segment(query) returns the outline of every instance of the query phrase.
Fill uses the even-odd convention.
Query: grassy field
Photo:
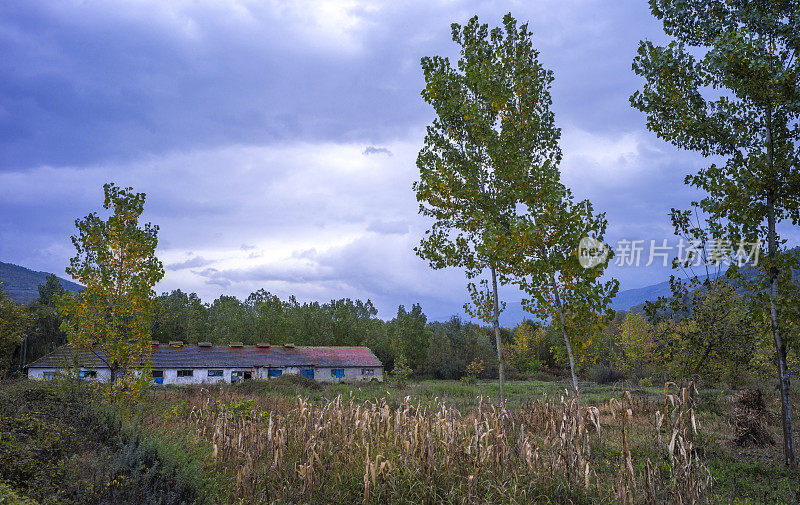
[[[583,384],[579,403],[568,394],[566,381],[517,381],[507,384],[507,404],[496,404],[496,382],[419,381],[400,386],[384,383],[324,385],[296,377],[234,386],[152,388],[138,406],[102,406],[84,388],[62,385],[0,382],[0,503],[12,493],[44,503],[466,503],[795,503],[799,473],[782,468],[779,445],[735,446],[729,391],[702,390],[693,395],[671,386],[666,405],[664,388]],[[769,433],[780,441],[778,416],[767,417]],[[777,398],[766,394],[768,411],[778,413]]]
[[[231,478],[226,488],[230,496],[245,496],[254,503],[281,501],[326,502],[334,490],[341,501],[451,502],[472,501],[525,503],[534,495],[539,502],[566,503],[675,503],[675,478],[703,479],[707,471],[713,484],[701,499],[712,503],[793,503],[799,475],[781,467],[780,445],[739,447],[734,444],[730,418],[731,404],[729,392],[709,389],[698,391],[691,405],[665,407],[664,387],[605,386],[583,382],[579,413],[571,409],[567,383],[554,381],[518,381],[507,384],[507,409],[486,417],[497,395],[496,382],[420,381],[401,387],[384,383],[324,385],[298,379],[248,383],[235,387],[225,387],[153,390],[145,403],[146,423],[171,433],[187,433],[218,451],[210,463],[217,473]],[[509,468],[526,467],[519,437],[528,437],[532,448],[538,449],[541,465],[534,470],[509,474],[502,467],[490,471],[463,455],[471,437],[489,437],[497,435],[506,446]],[[446,466],[450,478],[426,476],[409,467],[426,465],[423,457],[405,452],[406,439],[376,439],[353,445],[356,439],[384,429],[399,433],[418,430],[431,440],[441,436],[442,425],[461,434],[428,448],[431,458]],[[667,449],[674,430],[685,430],[693,445],[690,476],[675,475]],[[364,496],[367,461],[378,454],[395,472],[383,481],[382,494]],[[281,427],[289,434],[281,453],[284,463],[275,464],[273,449],[263,447],[262,434]],[[303,464],[308,465],[309,441],[313,439],[313,429],[322,430],[331,446],[317,444],[313,449],[320,459],[311,461],[315,474],[309,484],[301,480]],[[384,426],[380,419],[356,420],[357,416],[380,411],[391,417],[409,411],[417,415],[411,428],[396,420]],[[769,417],[769,429],[775,441],[781,439],[777,416]],[[590,467],[590,486],[574,481],[576,475],[583,475],[587,461]],[[500,423],[487,434],[474,426],[480,423]],[[349,447],[351,459],[341,460],[336,447]],[[767,397],[769,411],[778,413],[777,398]],[[596,407],[600,429],[591,421],[590,407]],[[583,425],[581,434],[569,432],[569,423]],[[481,493],[461,486],[472,478]],[[295,427],[313,422],[315,427],[299,433]],[[559,460],[570,445],[572,462]],[[696,416],[697,435],[689,425],[691,412]],[[334,434],[327,434],[327,422],[339,426]],[[228,442],[239,444],[230,453],[222,450]],[[245,489],[251,482],[260,482],[259,491]],[[656,412],[667,415],[659,430]],[[655,481],[651,495],[647,495],[648,478]],[[373,490],[382,481],[378,473]],[[673,387],[670,392],[680,397],[680,391]],[[625,498],[625,481],[631,495]],[[340,418],[350,421],[339,427]],[[555,439],[568,441],[554,445]]]

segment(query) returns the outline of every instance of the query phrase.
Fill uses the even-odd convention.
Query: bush
[[[476,357],[467,367],[465,376],[460,379],[467,384],[473,384],[477,382],[478,378],[484,371],[484,361]]]
[[[394,367],[391,374],[391,377],[396,384],[400,387],[404,387],[413,372],[409,365],[405,356],[401,354],[395,361]]]
[[[590,370],[590,375],[593,381],[602,385],[618,382],[624,378],[622,374],[604,364],[595,364]]]
[[[101,503],[115,504],[124,503],[147,505],[188,505],[198,502],[198,489],[202,487],[199,477],[192,470],[192,465],[179,465],[180,458],[162,459],[157,442],[148,438],[140,437],[126,443],[110,462],[110,469],[114,478],[111,482]]]
[[[201,502],[205,493],[199,468],[187,461],[185,447],[175,442],[173,450],[160,450],[167,444],[143,433],[141,427],[131,419],[123,423],[124,406],[109,406],[97,399],[85,382],[66,380],[50,382],[39,381],[0,382],[0,481],[7,486],[0,489],[0,505],[34,505],[32,498],[43,504],[76,505],[144,504],[187,505]]]
[[[0,505],[38,505],[36,501],[18,494],[12,489],[0,481]]]

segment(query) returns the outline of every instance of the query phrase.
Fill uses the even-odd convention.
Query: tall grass
[[[556,400],[541,399],[513,408],[478,399],[476,407],[465,414],[437,400],[423,404],[408,397],[392,406],[385,399],[365,401],[341,397],[316,405],[303,398],[270,402],[269,408],[209,400],[191,409],[177,421],[188,425],[213,447],[213,466],[234,477],[230,494],[247,503],[297,502],[310,503],[702,503],[707,499],[711,483],[710,475],[696,448],[697,425],[690,391],[666,387],[663,407],[636,401],[628,393],[606,406],[585,406],[569,395]],[[654,458],[633,456],[628,441],[632,423],[650,427]]]

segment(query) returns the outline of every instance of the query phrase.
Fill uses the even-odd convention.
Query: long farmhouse
[[[308,347],[289,344],[279,345],[259,344],[252,347],[237,343],[220,346],[205,342],[195,345],[185,345],[181,342],[171,342],[167,345],[154,342],[152,348],[152,358],[151,369],[154,382],[160,384],[235,383],[250,379],[270,379],[286,374],[299,374],[311,379],[327,382],[374,380],[383,381],[383,364],[367,347]],[[35,379],[53,379],[59,372],[72,368],[77,369],[80,378],[108,380],[111,374],[103,353],[87,351],[76,352],[66,344],[46,356],[28,365],[28,377]]]

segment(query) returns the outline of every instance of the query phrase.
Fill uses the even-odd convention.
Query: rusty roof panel
[[[381,363],[368,347],[272,347],[268,348],[252,346],[232,348],[226,346],[207,348],[188,346],[177,348],[166,345],[153,346],[153,368],[208,367],[302,366],[335,367],[382,367]],[[66,344],[28,366],[35,368],[57,368],[69,366],[76,363],[76,357],[71,348]],[[105,367],[105,357],[101,352],[84,352],[78,353],[77,363],[86,368]]]

